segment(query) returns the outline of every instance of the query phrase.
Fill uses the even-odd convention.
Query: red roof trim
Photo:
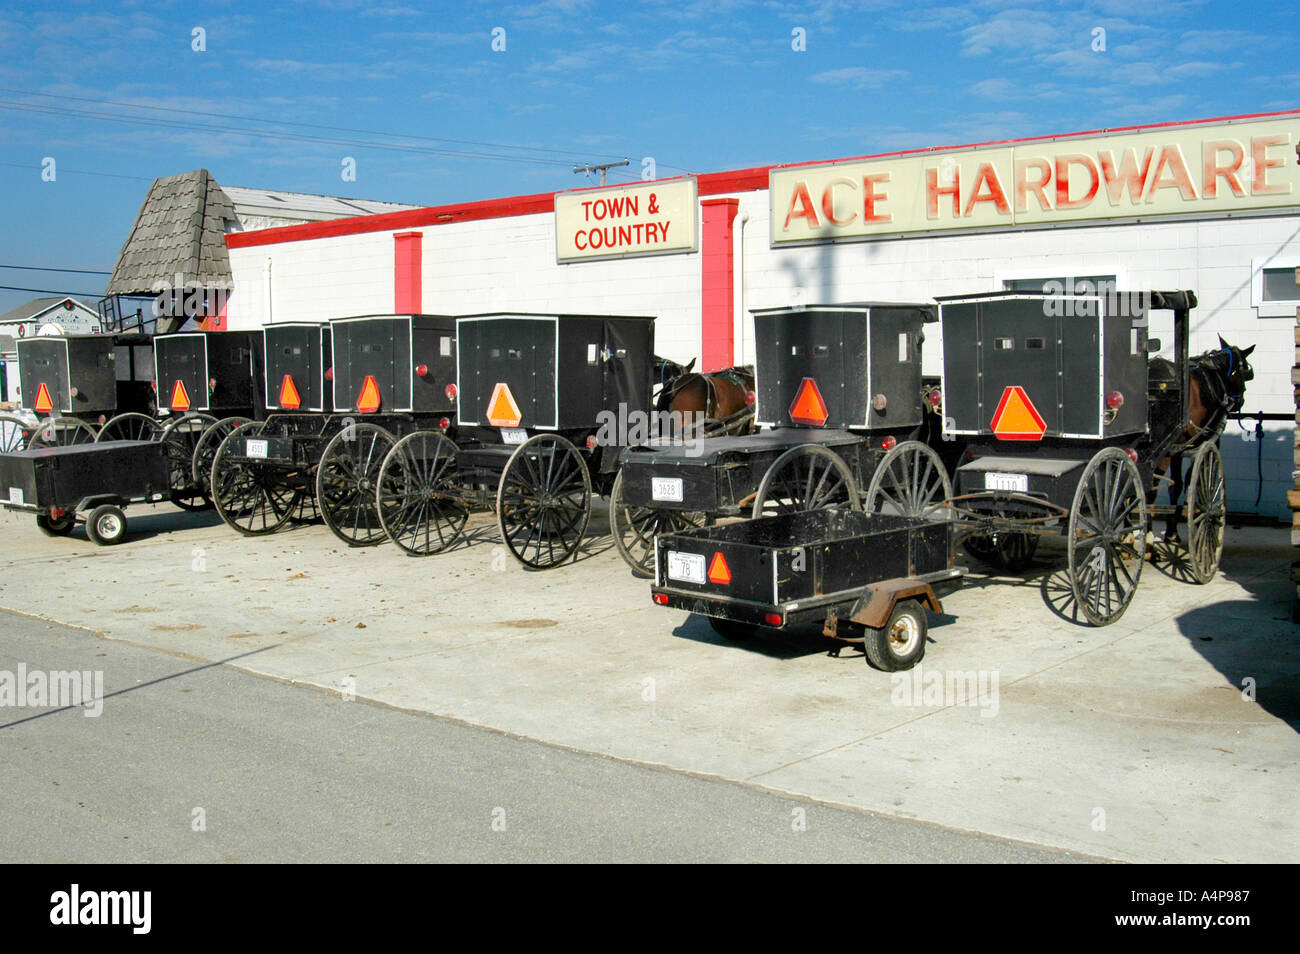
[[[553,212],[555,192],[550,192],[338,219],[225,235],[227,248],[243,248],[331,237],[427,227],[455,223]],[[697,175],[699,197],[766,189],[771,170],[896,157],[1024,143],[1053,141],[1176,127],[1189,127],[1233,121],[1300,115],[1300,110],[1285,110],[1192,120],[1096,129],[1078,132],[919,148],[836,159],[824,159]]]

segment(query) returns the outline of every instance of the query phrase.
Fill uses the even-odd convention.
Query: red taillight
[[[79,394],[79,390],[75,387],[71,387],[69,392],[71,397],[76,398]]]
[[[1135,465],[1138,464],[1138,455],[1136,451],[1131,448],[1127,448],[1125,451],[1129,458]]]
[[[215,392],[218,383],[216,378],[210,378],[208,384],[210,393]]]
[[[881,393],[877,393],[872,399],[872,408],[878,412],[882,412],[886,409],[887,403],[887,399],[885,395]]]
[[[934,408],[940,407],[942,400],[942,394],[937,390],[930,392],[928,396],[928,403]]]
[[[447,417],[442,417],[439,422],[440,429],[445,430],[449,428],[451,424],[451,420]]]
[[[425,364],[421,364],[415,367],[415,372],[418,376],[423,377],[427,376],[428,372],[428,366]]]
[[[334,377],[334,372],[332,366],[325,371],[324,378],[328,381],[333,381]]]
[[[455,383],[450,383],[445,386],[444,393],[448,401],[455,401],[458,393],[457,388]]]
[[[594,450],[598,445],[598,441],[596,435],[591,435],[586,440],[586,445],[589,450]]]
[[[667,594],[659,593],[655,593],[653,596],[653,601],[659,605],[668,605],[668,598]]]
[[[764,620],[767,625],[774,627],[782,627],[784,623],[783,615],[776,613],[768,613],[764,615]]]
[[[753,406],[756,400],[756,395],[754,391],[750,391],[746,390],[746,406]]]
[[[156,393],[158,390],[158,384],[157,380],[152,380],[150,383],[151,389]]]
[[[883,439],[881,443],[882,449],[886,451],[892,450],[897,444],[896,438],[891,435]]]
[[[1107,406],[1112,409],[1117,409],[1123,406],[1124,402],[1124,397],[1122,393],[1118,391],[1111,391],[1107,397]]]

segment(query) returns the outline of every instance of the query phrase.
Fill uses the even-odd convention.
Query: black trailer
[[[756,423],[762,430],[755,434],[682,441],[661,440],[627,448],[611,497],[611,524],[617,549],[636,574],[649,577],[653,569],[653,542],[656,535],[702,525],[719,517],[758,516],[835,506],[916,516],[933,515],[952,492],[946,468],[929,442],[938,432],[931,395],[922,378],[923,327],[938,318],[933,304],[847,303],[755,310],[756,372]]]
[[[250,536],[274,532],[292,520],[317,511],[334,534],[353,546],[374,545],[386,538],[376,510],[376,487],[380,465],[400,437],[422,429],[439,432],[452,426],[455,391],[455,318],[434,315],[396,314],[340,318],[326,324],[296,323],[265,327],[266,420],[242,424],[225,435],[213,456],[210,474],[214,503],[223,520],[238,531]]]
[[[577,553],[589,522],[593,493],[609,494],[617,471],[622,429],[650,419],[654,360],[654,318],[634,316],[504,313],[460,317],[456,333],[457,388],[455,441],[447,434],[424,431],[402,439],[380,468],[377,500],[380,518],[389,538],[409,554],[422,556],[443,551],[457,542],[471,509],[493,507],[502,537],[513,556],[527,566],[541,570],[559,565]]]
[[[963,445],[951,508],[964,520],[968,551],[1010,570],[1027,565],[1042,534],[1066,536],[1069,577],[1076,608],[1093,626],[1111,623],[1125,612],[1138,585],[1144,558],[1157,465],[1188,447],[1183,437],[1188,428],[1188,332],[1195,294],[1185,291],[1079,295],[998,293],[939,299],[943,337],[943,401],[946,437]],[[1193,467],[1194,500],[1208,512],[1191,514],[1193,570],[1208,581],[1217,570],[1224,519],[1222,462],[1213,440],[1199,447]],[[1160,310],[1173,312],[1177,377],[1171,382],[1148,380],[1149,353],[1160,345],[1148,339],[1149,313]]]
[[[45,419],[30,434],[27,446],[51,446],[93,442],[106,421],[123,412],[139,412],[152,415],[154,407],[151,335],[129,333],[46,336],[20,339],[17,343],[20,391],[32,412]]]
[[[946,519],[930,519],[833,508],[790,513],[658,535],[654,551],[653,602],[706,616],[716,631],[729,639],[749,638],[762,626],[778,629],[819,622],[825,636],[862,644],[868,661],[886,671],[909,669],[924,657],[927,628],[926,608],[941,613],[940,595],[961,584],[961,572],[954,563],[954,523]]]
[[[88,537],[99,546],[121,543],[127,527],[123,508],[131,503],[163,501],[171,497],[171,464],[164,445],[155,441],[113,441],[109,442],[42,447],[0,454],[0,486],[6,491],[0,502],[6,509],[34,512],[39,529],[51,536],[66,536],[80,519],[84,521]]]

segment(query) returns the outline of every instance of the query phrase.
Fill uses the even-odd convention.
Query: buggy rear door
[[[650,394],[652,386],[653,323],[646,321],[620,321],[604,320],[604,346],[606,359],[603,363],[603,382],[604,402],[601,409],[615,409],[622,405],[629,411],[647,412],[650,407]]]
[[[40,409],[39,413],[71,412],[72,408],[69,379],[69,354],[67,342],[63,339],[53,338],[42,339],[38,338],[18,343],[20,378],[20,385],[24,404],[34,411],[40,389],[44,384],[52,407]]]
[[[553,428],[557,426],[556,382],[557,324],[555,318],[494,317],[461,320],[458,325],[457,342],[460,354],[461,424]],[[504,384],[518,408],[520,418],[516,425],[492,424],[505,419],[494,414],[492,404],[494,396],[498,397],[498,410],[506,410],[497,393],[499,384]]]

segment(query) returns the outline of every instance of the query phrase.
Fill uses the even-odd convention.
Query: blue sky
[[[0,264],[110,269],[152,178],[206,166],[222,184],[435,204],[583,186],[572,165],[631,158],[623,178],[637,177],[648,155],[662,176],[1079,130],[1300,107],[1300,66],[1293,65],[1300,13],[1289,5],[1230,2],[980,2],[961,4],[834,0],[810,4],[757,0],[620,3],[573,0],[497,4],[330,0],[253,3],[64,3],[36,7],[0,2]],[[106,277],[0,269],[0,285],[99,293]],[[0,289],[0,312],[35,296]],[[356,159],[356,181],[341,179],[343,157]],[[56,181],[40,178],[44,158],[55,159]],[[504,29],[504,50],[493,50],[494,29]],[[207,49],[195,51],[197,27]]]

